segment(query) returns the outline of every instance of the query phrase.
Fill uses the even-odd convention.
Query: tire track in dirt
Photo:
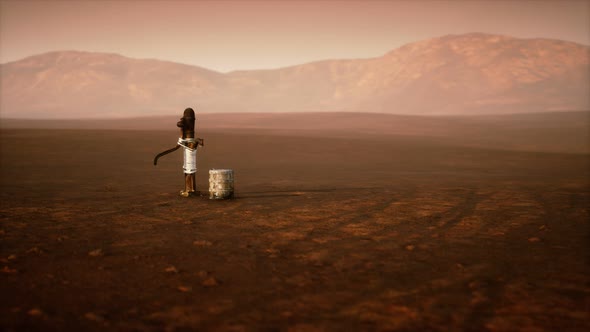
[[[413,186],[402,191],[398,190],[393,190],[386,188],[378,192],[373,191],[365,194],[368,197],[379,197],[375,204],[371,205],[370,209],[356,207],[352,210],[358,211],[356,215],[348,218],[346,214],[342,214],[334,216],[335,219],[342,220],[347,224],[359,224],[367,220],[374,221],[376,216],[386,216],[385,211],[394,204],[401,201],[406,201],[415,198],[417,191],[417,187]],[[398,226],[398,224],[392,222],[387,224],[379,223],[380,232],[390,228]],[[375,234],[371,234],[372,237]]]
[[[545,306],[543,317],[550,317],[554,315],[574,326],[583,326],[584,323],[575,307],[554,307],[551,303],[561,303],[565,306],[572,289],[579,293],[587,292],[587,287],[572,284],[573,280],[558,283],[554,288],[542,286],[550,280],[560,279],[559,266],[572,266],[575,262],[566,263],[570,256],[564,257],[549,245],[550,240],[545,240],[541,234],[549,229],[561,235],[577,233],[580,229],[574,230],[563,217],[574,212],[571,209],[572,194],[564,195],[562,203],[557,197],[563,193],[549,190],[542,192],[528,187],[526,193],[536,202],[535,207],[540,207],[542,211],[532,222],[519,222],[517,227],[511,227],[506,240],[501,243],[486,242],[495,259],[489,262],[480,275],[485,275],[484,281],[469,286],[481,294],[480,301],[476,301],[463,325],[471,330],[502,330],[507,324],[512,325],[520,320],[530,316],[530,307]],[[522,273],[538,264],[539,257],[542,257],[547,270],[544,275],[533,278]],[[507,260],[511,252],[527,246],[531,258],[514,260],[507,264],[502,262],[502,258]],[[535,329],[541,327],[538,322],[519,322],[520,328]],[[497,314],[507,310],[511,312],[511,317],[502,317]],[[586,266],[587,273],[578,276],[578,280],[587,279],[589,270]],[[539,292],[543,294],[541,303],[535,299]],[[563,310],[572,314],[561,318]],[[579,202],[583,195],[577,195],[575,199]],[[519,293],[520,297],[514,298],[516,289]],[[522,209],[518,204],[511,208]],[[527,279],[536,281],[531,283]],[[579,204],[575,207],[585,206]],[[583,246],[581,242],[577,247]]]
[[[429,250],[435,252],[440,248],[448,245],[430,237],[435,232],[444,236],[465,218],[472,216],[476,213],[477,204],[488,195],[478,195],[475,189],[471,189],[466,194],[460,193],[464,197],[461,203],[446,211],[423,217],[417,217],[414,222],[399,223],[392,225],[398,232],[414,235],[413,243],[427,243],[432,246]],[[444,289],[450,290],[460,287],[462,283],[468,283],[473,295],[470,303],[464,306],[468,311],[466,315],[468,322],[463,325],[474,330],[485,330],[485,322],[494,315],[495,304],[503,290],[503,284],[496,281],[491,277],[485,282],[470,282],[466,279],[458,279],[451,269],[438,276],[448,281],[455,280],[439,290],[444,294]],[[430,287],[420,287],[412,291],[412,297],[421,297],[430,302],[445,301],[437,295],[433,296]],[[433,220],[437,222],[438,226],[428,228],[427,225],[431,225]]]
[[[434,218],[446,219],[443,224],[438,226],[437,229],[438,231],[443,233],[448,231],[455,226],[465,218],[474,214],[476,206],[479,200],[476,194],[475,190],[471,189],[466,195],[462,203],[456,206],[450,210],[444,213],[439,214],[434,216]],[[445,218],[446,214],[450,217]]]

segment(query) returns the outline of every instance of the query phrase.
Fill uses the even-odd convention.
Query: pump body
[[[201,138],[195,138],[195,111],[191,108],[187,108],[178,122],[176,126],[180,128],[180,135],[176,147],[165,151],[157,155],[154,160],[154,165],[157,165],[157,160],[164,155],[172,152],[182,147],[184,151],[184,162],[183,167],[185,187],[180,193],[181,196],[188,197],[196,194],[196,173],[197,169],[196,158],[197,146],[204,146],[204,140]]]

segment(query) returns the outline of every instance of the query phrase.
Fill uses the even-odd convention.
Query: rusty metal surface
[[[181,136],[184,140],[184,138],[195,138],[195,132],[194,130],[195,126],[195,111],[191,108],[187,108],[184,112],[182,117],[177,124],[181,131]]]

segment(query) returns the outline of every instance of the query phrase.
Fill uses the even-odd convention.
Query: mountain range
[[[521,39],[505,36],[475,33],[439,37],[405,45],[376,58],[318,61],[279,69],[238,71],[222,73],[195,66],[150,59],[134,59],[115,54],[72,51],[51,52],[0,65],[0,118],[89,118],[128,117],[173,114],[178,115],[185,107],[194,107],[197,113],[242,112],[362,112],[421,115],[521,113],[590,110],[590,47],[570,42],[546,39]]]

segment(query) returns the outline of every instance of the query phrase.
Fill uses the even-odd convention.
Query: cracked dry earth
[[[589,191],[587,155],[521,152],[448,146],[433,140],[388,136],[360,139],[303,137],[257,133],[239,134],[205,133],[207,146],[199,153],[199,187],[205,189],[207,168],[233,168],[236,175],[236,200],[212,201],[206,197],[184,198],[177,196],[182,184],[181,154],[164,157],[157,168],[150,165],[154,155],[175,142],[174,133],[51,131],[25,132],[6,130],[2,132],[2,198],[0,220],[0,293],[0,325],[4,331],[96,330],[141,331],[211,330],[216,331],[513,331],[586,331],[590,329]]]

